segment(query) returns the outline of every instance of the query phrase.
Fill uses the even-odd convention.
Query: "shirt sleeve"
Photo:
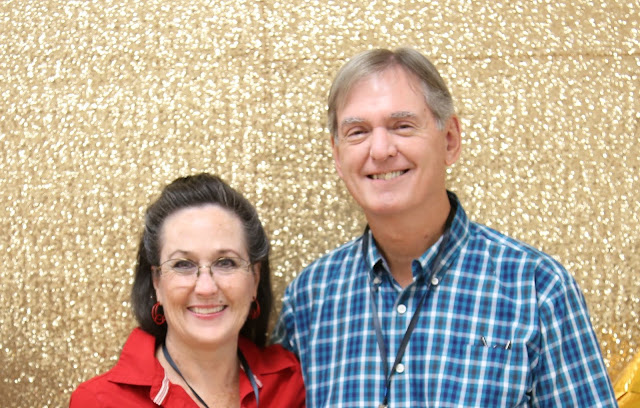
[[[618,407],[596,336],[591,324],[585,300],[574,279],[559,265],[542,264],[541,268],[549,270],[537,275],[542,284],[538,288],[538,302],[541,339],[539,359],[535,374],[534,406],[545,407],[571,406],[580,407]],[[550,277],[545,279],[540,276]]]
[[[294,342],[296,324],[295,320],[296,318],[294,310],[295,310],[292,293],[293,289],[291,283],[285,291],[281,311],[277,322],[274,328],[271,338],[271,342],[275,344],[281,344],[286,349],[292,352],[299,357],[299,350],[295,341]]]

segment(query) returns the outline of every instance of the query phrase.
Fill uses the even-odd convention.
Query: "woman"
[[[134,312],[140,326],[133,331],[125,344],[118,363],[109,371],[80,385],[71,397],[70,407],[261,407],[303,407],[305,395],[299,363],[294,355],[277,345],[265,347],[267,329],[272,302],[269,261],[269,242],[254,208],[245,198],[217,177],[205,173],[178,179],[166,187],[159,198],[146,212],[144,233],[139,247],[132,298]]]

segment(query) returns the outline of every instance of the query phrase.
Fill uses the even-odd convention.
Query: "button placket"
[[[403,304],[399,304],[396,309],[398,314],[400,315],[404,315],[406,313],[407,309],[407,307]]]

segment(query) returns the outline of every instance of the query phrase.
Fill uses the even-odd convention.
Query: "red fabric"
[[[116,408],[139,407],[194,408],[198,406],[180,386],[169,383],[165,378],[165,371],[155,356],[155,338],[137,327],[130,335],[124,346],[118,362],[110,371],[84,382],[72,393],[69,408],[82,408],[93,407]],[[241,338],[238,344],[258,382],[262,384],[259,391],[260,408],[277,407],[305,407],[305,392],[299,363],[295,356],[278,345],[275,345],[260,349],[251,342]],[[246,374],[240,370],[240,395],[242,408],[256,408],[256,403],[252,386]],[[154,399],[162,404],[156,406]]]

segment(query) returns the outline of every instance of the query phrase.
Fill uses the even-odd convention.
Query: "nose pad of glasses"
[[[194,282],[196,288],[206,284],[213,285],[217,290],[218,284],[215,278],[215,275],[209,266],[200,266],[198,269],[198,273],[196,274],[196,278]],[[206,269],[203,271],[202,269]]]

